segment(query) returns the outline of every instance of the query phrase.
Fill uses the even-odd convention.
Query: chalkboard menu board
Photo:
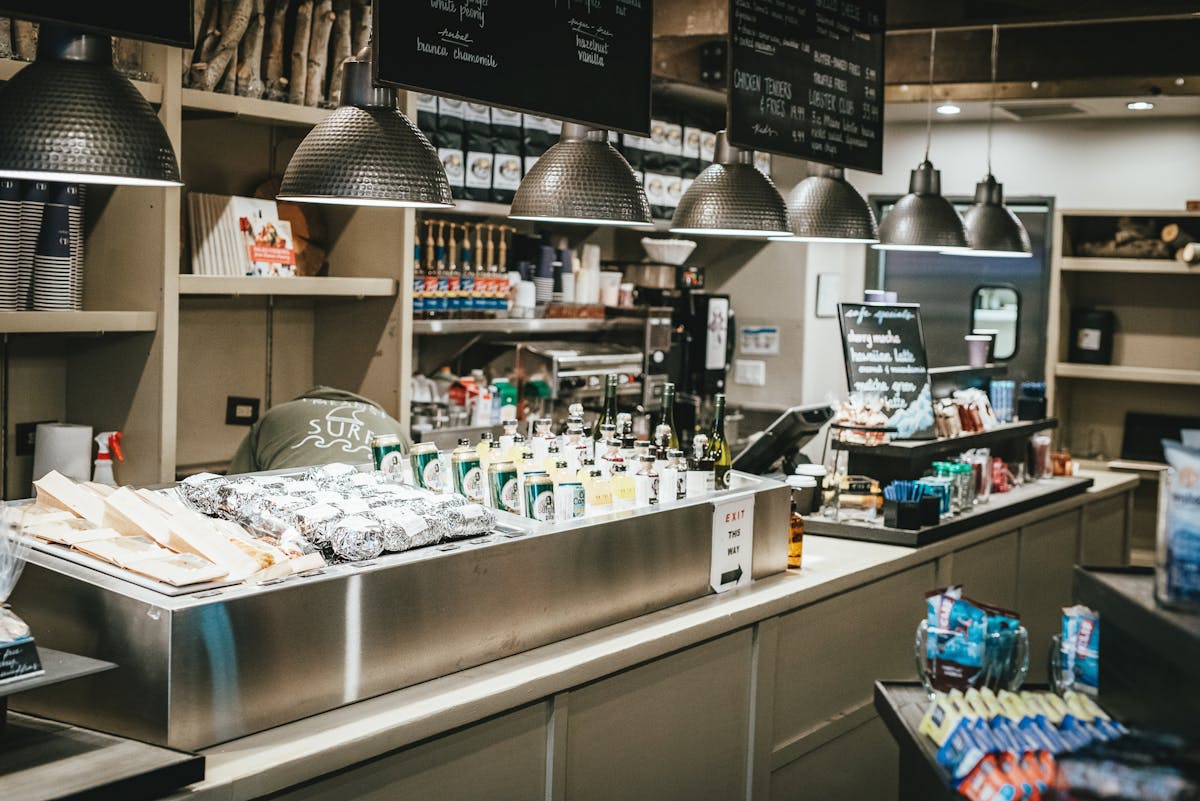
[[[839,314],[848,383],[851,392],[884,400],[890,410],[889,426],[897,428],[896,439],[927,439],[935,436],[931,389],[918,304],[890,304],[840,303]]]
[[[192,11],[192,0],[122,0],[118,2],[78,3],[56,3],[43,0],[0,0],[0,16],[69,25],[84,30],[135,39],[162,43],[191,49],[194,45]]]
[[[877,173],[882,173],[884,0],[730,0],[729,137],[737,146]]]
[[[375,57],[378,82],[416,90],[530,112],[534,114],[642,135],[649,135],[652,28],[652,0],[383,0],[375,0]]]

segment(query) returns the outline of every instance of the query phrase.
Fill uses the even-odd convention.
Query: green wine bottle
[[[666,450],[679,449],[679,440],[674,421],[675,385],[669,382],[664,384],[662,396],[662,408],[659,426],[655,428],[657,438],[661,429],[664,427],[668,430],[663,432],[666,436],[666,442],[662,445]]]
[[[732,453],[725,435],[725,408],[726,400],[724,394],[716,394],[714,404],[715,408],[713,424],[708,445],[708,457],[713,463],[715,486],[717,490],[728,489],[731,481]]]
[[[609,424],[616,426],[617,422],[617,393],[618,379],[616,374],[609,374],[606,378],[603,410],[596,420],[591,433],[593,441],[601,441],[602,437],[601,426]]]

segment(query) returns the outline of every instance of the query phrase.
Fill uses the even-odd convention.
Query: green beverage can
[[[392,477],[399,477],[404,458],[400,441],[398,436],[393,434],[374,435],[370,443],[375,469]]]
[[[553,480],[543,471],[535,471],[526,474],[524,478],[524,496],[526,516],[538,521],[551,522],[555,521],[555,504]]]
[[[474,448],[470,446],[469,440],[462,439],[459,446],[451,453],[451,462],[455,491],[474,503],[483,503],[484,495],[484,482],[478,454]]]
[[[491,462],[488,468],[488,481],[489,499],[493,508],[514,514],[520,514],[520,499],[521,489],[518,483],[518,474],[514,463],[510,460]]]
[[[444,487],[444,479],[439,451],[435,443],[429,442],[422,442],[413,446],[410,453],[410,457],[414,479],[418,486],[434,492],[442,492]]]

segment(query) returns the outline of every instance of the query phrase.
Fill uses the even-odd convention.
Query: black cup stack
[[[0,179],[0,311],[70,311],[82,309],[83,296],[83,186],[78,184]]]

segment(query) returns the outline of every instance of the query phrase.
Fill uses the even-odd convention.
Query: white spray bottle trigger
[[[105,431],[94,437],[98,447],[97,457],[94,463],[93,482],[111,486],[115,486],[115,480],[112,467],[112,460],[115,455],[117,461],[125,461],[119,444],[124,434],[118,431]]]

